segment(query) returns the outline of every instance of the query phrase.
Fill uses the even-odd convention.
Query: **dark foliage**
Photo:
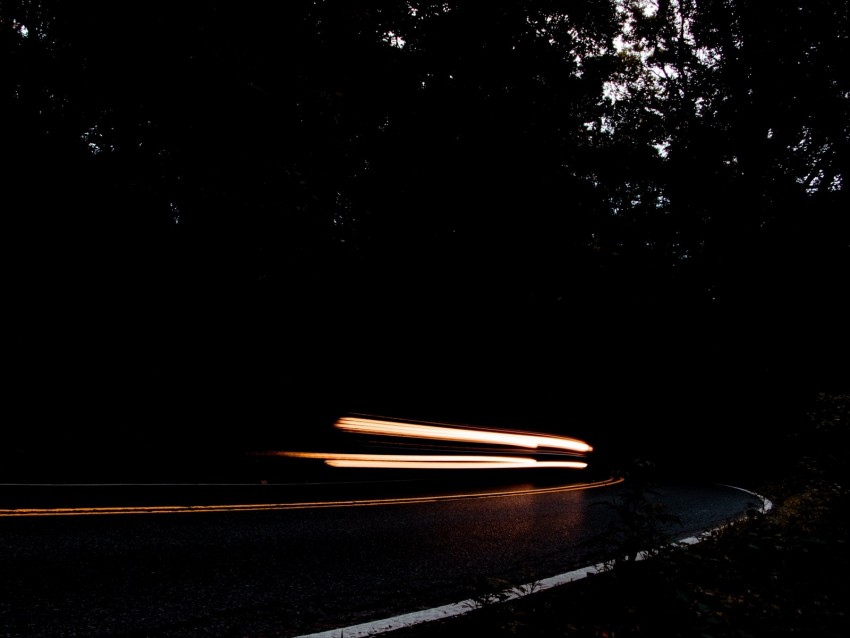
[[[847,351],[841,302],[850,260],[847,213],[848,9],[843,3],[663,2],[651,7],[638,2],[291,2],[279,3],[2,0],[0,6],[1,107],[8,338],[23,427],[75,414],[107,429],[117,416],[194,439],[209,419],[249,421],[265,437],[286,419],[353,409],[545,421],[555,416],[632,447],[646,422],[654,425],[648,445],[656,450],[683,423],[717,429],[718,437],[771,427],[812,390],[841,372]]]

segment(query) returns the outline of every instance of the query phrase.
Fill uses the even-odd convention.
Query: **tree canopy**
[[[398,393],[416,384],[431,393],[489,402],[531,373],[538,397],[562,406],[564,389],[637,388],[630,401],[659,384],[703,399],[726,378],[807,379],[841,370],[850,244],[847,203],[850,7],[836,0],[760,3],[749,0],[424,1],[144,2],[0,0],[0,39],[7,275],[14,327],[8,335],[24,355],[23,387],[44,376],[73,377],[85,360],[100,371],[90,378],[122,397],[187,396],[206,402],[210,388],[241,387],[239,405],[274,405],[271,396],[316,384],[348,398],[378,382]],[[112,369],[133,383],[116,382]]]

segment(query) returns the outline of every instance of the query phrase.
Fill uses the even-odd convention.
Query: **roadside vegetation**
[[[850,635],[847,601],[850,597],[847,512],[850,507],[849,457],[843,441],[850,426],[850,394],[821,394],[789,443],[796,446],[800,461],[781,476],[768,477],[760,491],[774,506],[768,510],[750,511],[745,518],[710,534],[700,543],[688,546],[672,545],[661,532],[672,520],[643,498],[648,486],[639,484],[630,498],[616,504],[619,522],[598,541],[616,555],[604,572],[576,582],[503,603],[494,597],[464,616],[396,631],[397,638],[423,637],[440,634],[503,636],[566,636],[606,638],[629,636],[667,636],[729,638],[788,636],[844,637]],[[647,560],[637,561],[636,542],[649,554]]]

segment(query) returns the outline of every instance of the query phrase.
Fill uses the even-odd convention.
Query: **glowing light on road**
[[[385,454],[282,452],[280,456],[323,459],[329,466],[338,467],[433,469],[481,469],[545,467],[554,467],[580,469],[587,467],[587,463],[575,461],[539,461],[532,458],[504,456],[440,455],[419,455],[407,454],[397,455]]]
[[[574,483],[567,485],[551,487],[536,487],[529,489],[458,494],[332,501],[203,505],[187,505],[95,507],[39,508],[0,509],[0,518],[11,517],[25,517],[145,514],[149,515],[229,512],[248,512],[282,510],[341,508],[417,504],[476,499],[505,498],[586,490],[611,486],[623,482],[622,478],[611,478],[588,483]]]
[[[398,437],[410,437],[422,439],[468,442],[514,446],[535,449],[545,447],[583,453],[591,452],[593,447],[582,441],[572,438],[530,433],[518,433],[506,431],[413,423],[397,422],[355,417],[343,417],[336,422],[335,427],[344,431]]]
[[[530,468],[556,467],[563,468],[583,469],[587,467],[587,463],[568,461],[538,461],[530,459],[522,463],[508,462],[501,462],[498,457],[493,457],[488,461],[467,462],[463,461],[446,461],[434,462],[425,460],[421,461],[404,460],[378,461],[365,459],[361,460],[335,459],[329,459],[325,461],[328,465],[335,467],[346,467],[414,469],[436,469],[440,470],[453,469],[483,469]]]
[[[336,429],[361,437],[368,436],[369,448],[382,448],[379,453],[300,452],[296,451],[264,452],[259,454],[323,460],[325,464],[335,467],[358,468],[455,469],[554,468],[585,469],[588,464],[573,458],[590,453],[593,448],[583,441],[574,438],[520,431],[489,429],[452,424],[404,421],[362,416],[341,417],[335,424]],[[395,454],[400,447],[410,447],[396,439],[415,439],[419,453]],[[420,453],[430,449],[437,453],[432,454]],[[476,444],[462,447],[455,443]],[[376,437],[385,437],[385,442],[377,441]],[[528,455],[517,456],[517,452]]]
[[[529,458],[521,457],[472,456],[458,455],[411,455],[350,453],[321,453],[299,452],[284,452],[280,455],[301,458],[311,458],[330,459],[344,461],[361,461],[366,460],[379,462],[384,461],[403,461],[407,460],[419,462],[444,462],[461,461],[469,463],[499,461],[505,463],[527,463],[535,461]]]

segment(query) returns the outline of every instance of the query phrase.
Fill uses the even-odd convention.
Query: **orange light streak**
[[[325,460],[325,464],[335,467],[358,468],[415,469],[437,469],[441,470],[454,469],[478,469],[533,468],[554,467],[564,468],[583,469],[587,467],[587,462],[555,461],[541,462],[530,459],[523,462],[502,462],[499,457],[490,457],[490,461],[476,461],[472,462],[460,461],[436,461],[386,460],[382,461],[364,459],[360,460],[331,458]]]
[[[452,441],[497,444],[535,449],[542,447],[561,449],[583,453],[591,452],[593,447],[582,441],[571,438],[527,433],[523,434],[494,430],[489,430],[406,423],[355,417],[342,417],[334,425],[342,431],[390,436]]]
[[[323,459],[327,465],[334,467],[429,469],[486,469],[542,467],[552,467],[582,469],[587,467],[587,463],[574,461],[540,461],[524,457],[498,456],[440,455],[406,455],[351,453],[282,452],[278,455],[299,458],[310,458]]]
[[[113,507],[40,508],[0,509],[0,518],[9,517],[59,516],[150,514],[208,513],[221,512],[237,512],[354,507],[417,504],[472,499],[501,498],[584,490],[611,486],[624,482],[623,477],[611,478],[599,481],[544,488],[537,487],[525,490],[413,497],[335,501],[214,505],[144,506]]]
[[[461,461],[470,463],[499,461],[505,463],[526,463],[535,461],[525,457],[495,456],[438,455],[388,454],[348,453],[324,453],[302,452],[283,452],[279,455],[300,458],[312,458],[351,461],[396,461],[443,462]]]

